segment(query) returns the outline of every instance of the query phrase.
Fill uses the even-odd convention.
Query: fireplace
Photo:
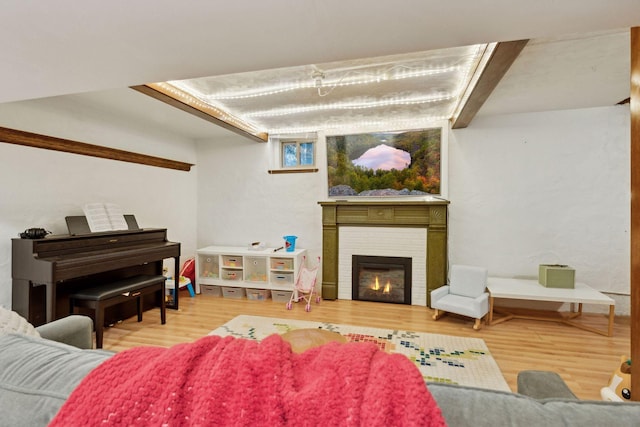
[[[352,299],[356,300],[404,304],[411,305],[412,259],[407,257],[369,256],[359,255],[352,255]]]
[[[420,200],[414,199],[399,201],[361,200],[355,201],[337,200],[318,202],[322,207],[322,295],[324,299],[352,300],[352,255],[386,256],[391,255],[412,258],[412,272],[411,305],[429,306],[429,292],[447,282],[447,213],[449,201],[443,200]]]

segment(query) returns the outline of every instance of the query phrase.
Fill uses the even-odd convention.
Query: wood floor
[[[607,385],[611,374],[619,364],[621,355],[630,355],[630,326],[628,317],[616,317],[613,337],[606,337],[555,322],[516,319],[492,326],[484,325],[480,331],[473,331],[471,320],[449,314],[436,322],[430,318],[434,311],[424,307],[340,300],[323,301],[307,313],[302,304],[295,304],[293,310],[287,311],[284,303],[228,299],[201,295],[191,298],[181,291],[180,310],[167,310],[167,324],[160,325],[159,309],[145,311],[143,322],[137,323],[135,316],[104,330],[104,349],[119,351],[141,345],[171,346],[178,343],[194,341],[240,314],[319,321],[483,338],[512,390],[516,391],[516,378],[519,371],[531,369],[556,371],[579,398],[600,400],[599,388]],[[589,326],[605,329],[607,322],[606,315],[585,313],[580,320]]]

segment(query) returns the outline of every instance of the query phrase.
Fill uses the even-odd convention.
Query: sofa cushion
[[[578,399],[563,380],[556,372],[535,370],[526,370],[518,373],[517,380],[517,389],[518,393],[524,395],[537,399],[553,398]]]
[[[83,350],[63,344],[39,338],[16,334],[0,336],[0,410],[3,425],[20,426],[46,426],[58,411],[76,385],[93,369],[113,354],[98,350]]]
[[[516,427],[543,426],[547,427],[574,426],[626,426],[637,425],[640,418],[640,403],[594,401],[567,399],[548,399],[538,400],[519,394],[453,385],[429,383],[428,388],[438,404],[448,425],[459,427],[490,427],[506,425]]]

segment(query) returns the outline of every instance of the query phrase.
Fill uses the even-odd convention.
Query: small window
[[[281,140],[282,166],[284,168],[290,168],[311,167],[315,165],[315,145],[314,141],[304,140]]]

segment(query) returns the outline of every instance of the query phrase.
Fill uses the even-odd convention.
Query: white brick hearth
[[[427,237],[427,228],[358,227],[342,226],[339,230],[338,271],[338,299],[352,300],[352,255],[379,256],[404,257],[412,258],[412,305],[426,306],[426,295],[427,267],[426,263]]]

